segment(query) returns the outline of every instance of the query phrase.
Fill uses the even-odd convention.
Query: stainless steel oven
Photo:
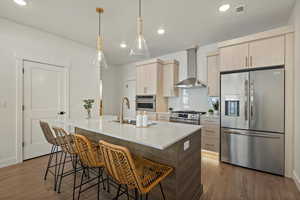
[[[150,95],[151,96],[145,95],[141,96],[137,96],[136,99],[136,110],[139,111],[143,111],[156,112],[156,96]]]

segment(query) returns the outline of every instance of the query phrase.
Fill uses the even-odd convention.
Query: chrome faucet
[[[124,102],[126,102],[127,108],[130,109],[130,103],[128,98],[127,97],[123,97],[122,99],[121,106],[120,119],[120,123],[124,123],[124,108],[123,105],[124,107]]]

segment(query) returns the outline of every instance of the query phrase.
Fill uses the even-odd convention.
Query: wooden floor
[[[259,172],[224,164],[210,158],[203,158],[202,165],[202,181],[204,185],[204,193],[201,198],[201,200],[296,200],[300,199],[300,194],[292,180],[290,179]],[[10,167],[0,169],[0,200],[65,200],[72,199],[72,177],[68,177],[63,183],[62,192],[61,194],[54,193],[52,185],[53,179],[50,175],[48,180],[44,182],[42,177],[44,172],[44,167],[48,157],[43,157],[33,160],[27,161],[22,164]],[[82,199],[91,200],[96,200],[96,190],[92,190],[82,194]],[[110,200],[114,197],[109,194],[103,192],[102,200]]]

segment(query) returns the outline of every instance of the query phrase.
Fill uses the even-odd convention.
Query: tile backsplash
[[[180,89],[180,93],[178,97],[175,97],[169,98],[169,107],[174,109],[172,110],[186,110],[205,111],[209,111],[207,110],[211,107],[210,105],[210,101],[207,95],[207,88],[193,88],[191,89]]]

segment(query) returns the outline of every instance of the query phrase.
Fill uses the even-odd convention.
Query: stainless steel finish
[[[119,116],[120,120],[120,123],[124,123],[124,103],[126,103],[127,108],[130,109],[130,103],[128,98],[127,97],[123,97],[121,102],[121,106],[120,117]]]
[[[221,128],[221,139],[222,143],[221,148],[221,161],[241,166],[268,172],[280,175],[284,174],[284,134],[270,133],[253,131]]]
[[[248,105],[249,97],[248,99],[249,93],[248,89],[249,77],[249,72],[241,72],[243,73],[223,74],[221,77],[221,127],[233,128],[248,129],[249,127],[249,118]],[[239,106],[235,109],[238,109],[236,115],[224,112],[227,110],[232,111],[229,106],[233,101]]]
[[[149,96],[145,95],[147,96],[137,96],[136,99],[136,110],[139,111],[143,111],[156,112],[156,96]]]
[[[187,88],[202,87],[206,87],[206,84],[197,79],[197,46],[196,48],[192,48],[187,50],[187,76],[188,74],[187,79],[184,80],[176,84],[176,87],[181,88]]]
[[[256,71],[250,72],[250,129],[253,130],[275,132],[284,133],[284,69],[275,69],[273,70],[268,70]]]
[[[176,122],[189,124],[200,125],[200,118],[202,114],[204,114],[203,112],[187,111],[175,111],[174,113],[173,111],[170,117],[170,122]]]

